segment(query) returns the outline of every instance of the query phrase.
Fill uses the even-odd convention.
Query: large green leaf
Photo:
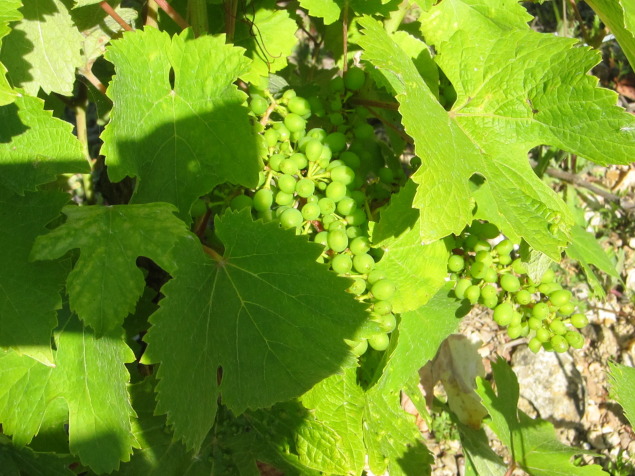
[[[249,408],[259,408],[300,395],[322,379],[352,362],[343,338],[350,338],[366,316],[363,306],[344,291],[348,284],[315,261],[321,252],[321,247],[280,228],[277,223],[254,222],[246,211],[239,213],[227,213],[216,221],[216,231],[225,248],[224,257],[214,261],[192,242],[186,239],[174,255],[180,264],[172,280],[162,290],[165,296],[160,308],[150,319],[153,325],[145,338],[149,345],[143,361],[160,362],[157,412],[166,413],[177,437],[184,439],[188,447],[198,448],[214,422],[218,392],[222,394],[223,402],[237,415]],[[219,387],[219,367],[222,367],[222,382]]]
[[[513,460],[532,476],[548,476],[561,475],[574,476],[578,475],[591,476],[607,475],[598,465],[576,466],[571,460],[573,456],[589,452],[584,450],[567,446],[559,441],[552,424],[543,420],[530,418],[518,408],[519,389],[516,377],[507,363],[500,358],[492,366],[498,394],[493,391],[491,384],[477,377],[477,391],[492,420],[488,424],[505,445],[510,449]]]
[[[19,9],[22,5],[22,0],[5,0],[0,5],[0,40],[8,34],[11,30],[9,26],[9,23],[22,19],[22,15],[19,11]],[[6,67],[0,62],[0,106],[6,105],[14,101],[18,94],[9,84],[6,78]]]
[[[84,38],[74,25],[69,12],[62,0],[28,0],[21,9],[23,19],[14,26],[13,30],[3,41],[0,57],[9,70],[8,75],[14,86],[23,87],[30,95],[36,95],[40,88],[46,93],[54,92],[67,96],[72,96],[75,79],[75,71],[82,63],[81,50]]]
[[[400,2],[396,0],[300,0],[300,6],[308,10],[309,14],[316,17],[323,18],[325,24],[328,25],[333,23],[339,19],[343,10],[347,10],[348,17],[351,18],[356,14],[388,15],[389,13],[397,8]]]
[[[605,24],[615,36],[632,67],[635,65],[635,4],[629,0],[588,0],[587,2],[595,11]]]
[[[0,106],[0,166],[2,170],[0,177],[0,183],[14,192],[22,193],[26,190],[36,190],[37,186],[55,180],[56,176],[63,173],[86,172],[90,170],[82,150],[82,145],[72,133],[72,125],[59,119],[52,117],[52,112],[44,110],[44,103],[41,99],[26,95],[20,95],[12,105]]]
[[[635,368],[609,362],[609,375],[611,378],[611,396],[623,407],[625,414],[632,426],[635,424]]]
[[[142,32],[124,32],[123,39],[112,42],[106,53],[106,58],[114,63],[117,74],[111,83],[108,92],[114,103],[111,119],[102,136],[104,143],[102,151],[106,157],[110,179],[118,182],[127,175],[138,177],[133,202],[140,203],[163,201],[177,205],[182,219],[187,219],[191,204],[200,196],[207,193],[220,183],[230,182],[250,187],[256,186],[261,165],[256,151],[255,134],[249,120],[247,108],[243,106],[245,95],[232,83],[248,68],[249,60],[243,56],[242,49],[226,45],[223,37],[204,36],[194,40],[188,38],[188,32],[170,38],[168,34],[150,28]]]
[[[133,312],[145,286],[144,275],[136,265],[136,259],[140,256],[149,257],[168,272],[173,272],[178,264],[171,258],[170,251],[179,238],[189,236],[184,223],[174,217],[175,208],[169,204],[156,204],[82,207],[70,206],[63,209],[68,221],[48,234],[38,238],[32,253],[34,259],[54,259],[62,256],[71,249],[80,248],[80,257],[68,279],[67,287],[71,309],[99,335],[120,326],[127,315]]]
[[[69,197],[65,194],[57,192],[49,192],[27,193],[23,196],[18,196],[0,186],[0,347],[11,347],[47,365],[53,365],[53,355],[51,349],[51,334],[57,324],[55,311],[62,306],[60,294],[70,263],[60,262],[33,263],[28,261],[30,251],[37,236],[46,231],[46,225],[57,216]]]
[[[0,351],[0,381],[4,382],[0,390],[0,420],[5,434],[13,435],[14,444],[26,445],[38,431],[48,408],[60,398],[64,400],[68,408],[68,428],[71,453],[78,456],[83,464],[90,466],[96,472],[110,472],[118,467],[120,460],[127,461],[135,441],[131,431],[131,419],[134,415],[129,399],[127,388],[129,376],[124,363],[134,361],[134,356],[117,332],[108,334],[98,339],[73,316],[62,325],[56,337],[55,368],[47,367],[28,357],[19,355],[12,351]]]
[[[77,473],[72,472],[68,467],[73,461],[67,455],[60,455],[49,453],[42,453],[34,451],[31,448],[14,446],[8,438],[0,434],[0,466],[3,476],[20,476],[27,474],[30,476],[73,476]]]

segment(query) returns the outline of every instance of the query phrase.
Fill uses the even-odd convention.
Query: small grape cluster
[[[342,77],[335,78],[330,88],[334,96],[325,107],[320,102],[310,101],[288,88],[278,99],[265,92],[251,95],[249,107],[261,124],[261,156],[265,164],[258,187],[235,196],[229,205],[234,209],[251,208],[256,217],[266,221],[277,220],[284,229],[294,229],[297,234],[306,235],[325,249],[318,260],[327,264],[335,273],[354,279],[348,291],[358,299],[369,304],[370,320],[349,344],[354,354],[360,357],[370,347],[378,351],[384,351],[389,345],[389,335],[397,326],[397,319],[392,310],[391,299],[395,292],[395,284],[374,268],[382,250],[372,248],[368,231],[368,222],[373,213],[377,191],[392,185],[396,176],[386,166],[372,172],[372,157],[367,156],[367,144],[375,140],[374,129],[365,119],[359,108],[349,115],[342,105],[353,89],[358,89],[364,83],[365,74],[360,68],[352,68]],[[309,121],[324,126],[308,128]],[[313,111],[317,109],[324,120],[315,117]]]
[[[572,301],[572,293],[555,281],[555,272],[548,268],[537,282],[528,277],[527,266],[518,256],[511,241],[505,238],[492,247],[488,240],[499,237],[499,230],[492,224],[475,221],[457,240],[457,246],[448,261],[448,270],[456,276],[454,292],[458,299],[465,300],[472,305],[481,304],[493,310],[493,318],[498,325],[506,328],[509,338],[529,337],[528,347],[535,353],[543,348],[550,351],[565,352],[571,347],[578,349],[584,345],[584,339],[578,331],[589,323],[585,315],[577,311],[576,305]]]

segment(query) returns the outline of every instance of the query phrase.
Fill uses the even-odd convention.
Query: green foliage
[[[613,363],[609,363],[611,382],[611,395],[623,408],[626,416],[632,426],[635,419],[635,396],[633,392],[635,388],[635,369],[624,365]]]
[[[546,341],[530,342],[531,349],[580,347],[584,341],[571,329],[585,326],[584,314],[570,314],[571,292],[560,289],[548,267],[565,253],[580,263],[596,293],[601,292],[599,272],[619,279],[613,264],[590,233],[575,225],[570,207],[530,167],[527,151],[544,143],[601,164],[629,164],[635,154],[634,118],[615,105],[615,94],[599,88],[588,72],[600,59],[587,47],[577,47],[575,41],[533,31],[526,24],[532,19],[516,0],[445,0],[420,2],[418,9],[398,0],[299,0],[300,12],[281,8],[277,1],[239,2],[176,0],[155,21],[141,3],[93,0],[0,1],[0,473],[37,474],[259,475],[264,463],[289,475],[430,475],[432,461],[414,417],[403,411],[401,397],[407,393],[421,413],[428,413],[418,387],[420,369],[435,357],[471,304],[480,302],[496,310],[494,317],[503,326],[544,313]],[[509,448],[516,463],[531,474],[603,474],[595,465],[582,467],[571,464],[571,457],[584,452],[558,443],[551,425],[518,412],[518,382],[502,361],[494,364],[495,394],[488,382],[478,380],[478,392],[490,417],[485,422]],[[473,474],[502,474],[507,471],[478,428],[484,412],[471,387],[474,373],[444,376],[462,381],[480,408],[470,427],[460,424],[460,410],[448,410],[457,427]],[[632,14],[625,2],[593,2],[630,55],[632,52]],[[633,404],[629,401],[630,369],[612,366],[615,397],[632,419]],[[511,338],[521,325],[507,328]]]

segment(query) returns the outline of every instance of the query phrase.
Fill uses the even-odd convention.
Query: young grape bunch
[[[542,349],[565,353],[569,348],[580,349],[584,344],[584,336],[578,331],[588,324],[586,316],[578,310],[572,299],[572,293],[555,282],[555,272],[548,268],[536,282],[528,274],[527,264],[520,259],[512,242],[506,238],[492,246],[489,241],[499,237],[500,231],[490,223],[475,221],[456,239],[457,246],[448,260],[448,269],[455,277],[454,293],[457,298],[475,305],[479,304],[492,309],[494,322],[505,328],[510,339],[526,338],[530,349],[535,353]]]

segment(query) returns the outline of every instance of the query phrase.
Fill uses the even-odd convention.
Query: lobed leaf
[[[623,0],[589,0],[587,3],[598,15],[604,23],[614,35],[632,67],[635,65],[635,7],[632,2]]]
[[[635,422],[635,369],[624,365],[609,362],[609,375],[611,379],[611,396],[623,407],[625,414],[632,426]]]
[[[11,31],[9,23],[21,20],[23,15],[18,11],[22,4],[21,0],[5,0],[0,5],[0,41],[4,37]],[[0,106],[3,106],[12,103],[19,94],[11,87],[6,78],[6,67],[0,62]],[[2,43],[0,42],[0,51]]]

